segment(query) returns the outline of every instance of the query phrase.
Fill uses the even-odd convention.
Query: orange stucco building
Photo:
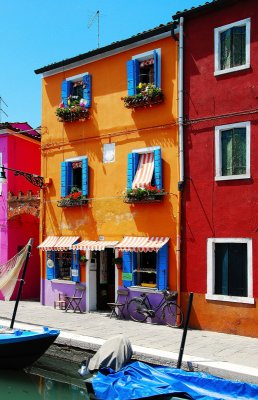
[[[143,290],[155,293],[166,287],[180,291],[180,267],[176,249],[179,237],[178,146],[177,105],[177,43],[172,34],[174,25],[170,23],[133,37],[110,45],[39,69],[34,72],[42,75],[42,174],[48,183],[43,195],[41,222],[41,298],[42,304],[53,305],[59,294],[71,294],[77,281],[86,287],[85,294],[80,305],[82,310],[101,310],[107,308],[107,302],[114,301],[116,289],[123,284],[134,292]],[[125,237],[131,237],[132,245],[122,248],[120,244]],[[153,252],[150,243],[155,236],[157,245]],[[123,260],[121,269],[115,258],[121,256]],[[143,237],[147,240],[143,247],[137,244]],[[81,255],[86,255],[86,263],[80,263]],[[146,155],[150,155],[150,160],[146,161]],[[134,183],[138,175],[138,185]]]

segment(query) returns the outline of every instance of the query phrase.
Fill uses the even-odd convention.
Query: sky
[[[41,75],[35,75],[34,70],[45,66],[98,48],[98,25],[96,13],[99,9],[99,35],[100,47],[129,37],[162,24],[170,22],[172,15],[179,11],[203,4],[205,0],[114,0],[11,0],[0,0],[1,21],[0,26],[0,47],[1,51],[0,74],[0,122],[27,122],[34,128],[41,126]]]

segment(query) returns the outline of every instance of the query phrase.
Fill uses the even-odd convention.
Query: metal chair
[[[82,300],[85,293],[85,286],[80,285],[76,285],[74,293],[72,296],[65,296],[67,301],[67,305],[65,311],[66,313],[68,310],[72,310],[75,312],[78,310],[81,314],[82,312],[80,304]]]
[[[108,305],[111,309],[110,317],[111,319],[113,315],[114,316],[118,319],[121,319],[121,317],[125,318],[123,313],[124,309],[128,302],[128,300],[129,290],[125,288],[123,289],[118,289],[117,292],[117,298],[115,302],[107,303]]]

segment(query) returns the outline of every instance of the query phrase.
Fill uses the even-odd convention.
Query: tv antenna
[[[98,30],[98,49],[100,46],[100,11],[98,10],[93,16],[90,20],[87,26],[88,29],[92,26],[95,21],[96,20],[97,20]]]
[[[8,106],[5,102],[1,96],[0,97],[0,124],[2,121],[2,113],[6,115],[6,117],[8,117],[7,113],[2,109],[2,104],[3,102],[5,106],[8,107]]]

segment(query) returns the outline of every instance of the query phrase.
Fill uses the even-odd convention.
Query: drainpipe
[[[183,60],[183,26],[184,20],[181,16],[179,23],[179,38],[178,61],[178,115],[179,137],[179,171],[178,194],[178,207],[177,230],[176,257],[177,263],[177,283],[178,299],[178,303],[181,304],[181,208],[182,210],[181,201],[181,193],[183,189],[184,185],[184,163],[183,132],[184,127],[183,124]]]

